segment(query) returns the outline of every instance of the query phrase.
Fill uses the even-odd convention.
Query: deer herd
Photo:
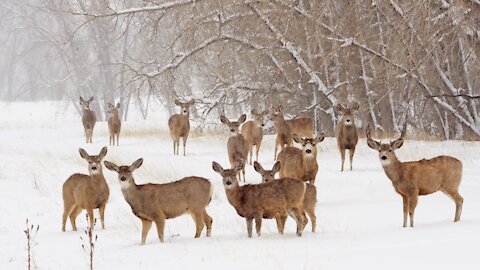
[[[324,132],[314,132],[314,122],[312,118],[301,116],[286,121],[282,105],[261,112],[251,111],[253,119],[245,122],[247,117],[244,113],[236,121],[220,116],[220,122],[227,126],[230,132],[226,149],[231,168],[223,168],[218,162],[212,161],[212,169],[221,176],[228,201],[239,215],[246,220],[248,237],[252,237],[253,220],[257,235],[261,235],[262,219],[275,219],[279,233],[283,234],[286,221],[289,215],[296,223],[296,235],[301,236],[310,218],[312,233],[316,230],[315,208],[317,201],[317,193],[315,182],[318,170],[317,157],[317,145],[325,139]],[[187,213],[191,215],[196,225],[195,238],[199,238],[205,226],[207,238],[211,235],[213,219],[205,210],[212,199],[213,186],[209,180],[201,177],[193,176],[164,184],[136,184],[132,173],[144,163],[142,157],[129,165],[120,165],[104,160],[108,150],[104,146],[98,155],[90,155],[83,149],[79,150],[80,156],[88,162],[89,175],[76,173],[70,176],[63,184],[64,210],[62,224],[63,232],[69,217],[73,231],[77,231],[76,218],[84,208],[92,218],[94,209],[99,209],[102,228],[105,228],[104,215],[109,196],[109,188],[102,172],[102,161],[107,169],[117,173],[121,191],[133,214],[142,221],[141,245],[145,243],[147,235],[153,223],[155,223],[160,241],[164,241],[165,220],[174,218]],[[371,138],[371,130],[367,126],[366,133],[367,146],[378,152],[380,163],[386,175],[391,181],[395,190],[403,198],[404,228],[410,218],[410,226],[414,227],[414,212],[420,195],[426,195],[441,191],[454,201],[456,207],[454,222],[460,221],[463,199],[458,190],[462,175],[462,163],[458,159],[448,156],[441,156],[417,161],[401,162],[394,152],[404,144],[404,131],[399,139],[384,144]],[[354,103],[349,106],[338,104],[332,109],[341,116],[334,131],[341,158],[341,171],[344,171],[345,151],[349,150],[350,170],[353,170],[353,159],[358,140],[358,133],[354,115],[359,109],[359,103]],[[186,156],[186,144],[190,129],[190,107],[195,104],[194,99],[184,103],[175,99],[175,104],[181,108],[181,113],[170,117],[168,125],[173,144],[173,154],[178,156],[180,137],[183,141],[183,155]],[[258,156],[264,135],[265,122],[268,118],[273,121],[276,133],[274,158],[276,162],[271,170],[266,170],[258,161]],[[85,132],[86,142],[91,143],[96,120],[95,112],[89,108],[93,98],[86,100],[80,97],[80,104],[83,110],[82,122]],[[118,112],[120,105],[108,104],[110,145],[119,145],[121,123]],[[245,167],[252,164],[254,145],[256,152],[253,168],[261,175],[261,184],[245,184]],[[293,142],[299,144],[300,148],[294,147]],[[95,219],[89,218],[92,225]],[[281,150],[277,155],[279,145]]]

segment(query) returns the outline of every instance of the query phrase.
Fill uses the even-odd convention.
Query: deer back
[[[300,136],[307,137],[313,137],[314,122],[312,118],[306,117],[300,117],[302,118],[297,118],[285,121],[288,126],[289,124],[292,134],[296,134]]]
[[[63,187],[63,197],[72,200],[78,206],[84,209],[93,208],[97,208],[108,201],[109,195],[109,189],[105,179],[102,174],[96,175],[86,175],[77,173],[70,176],[64,184]]]
[[[96,115],[94,111],[90,110],[84,110],[83,113],[82,122],[85,129],[93,129],[96,123]]]
[[[263,128],[254,120],[250,120],[243,124],[241,128],[241,133],[245,138],[249,144],[256,145],[260,143],[262,141],[264,133],[263,132]]]
[[[285,177],[302,180],[304,173],[304,167],[302,155],[302,151],[295,147],[286,147],[278,154],[278,159],[281,163],[280,174],[281,179]]]
[[[229,137],[227,144],[227,148],[228,154],[230,161],[236,161],[240,159],[245,160],[246,160],[248,154],[249,148],[249,144],[242,134],[240,134]],[[235,164],[231,164],[232,166]]]

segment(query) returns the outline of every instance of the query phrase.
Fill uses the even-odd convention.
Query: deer
[[[298,135],[308,137],[313,137],[314,122],[312,118],[304,116],[298,117],[292,119],[286,120],[285,119],[286,124],[291,127],[291,132]],[[281,114],[283,118],[284,116],[283,107],[282,105],[275,107],[271,108],[279,114]]]
[[[227,142],[227,148],[228,156],[231,166],[234,167],[238,161],[246,162],[248,157],[249,149],[249,143],[245,138],[240,132],[240,125],[245,122],[246,118],[245,113],[239,117],[237,121],[231,121],[227,118],[225,116],[221,116],[220,119],[223,124],[227,125],[230,131],[231,135]],[[243,166],[240,174],[240,170],[238,176],[241,181],[241,173],[243,174],[243,180],[245,183],[245,166]]]
[[[277,160],[277,155],[278,147],[280,146],[282,152],[285,147],[288,147],[292,145],[293,136],[291,127],[290,126],[286,124],[283,114],[280,113],[274,109],[273,111],[272,109],[271,119],[274,123],[275,128],[276,132],[276,137],[274,155],[274,160]]]
[[[355,102],[352,107],[347,109],[340,103],[335,106],[333,110],[340,114],[341,114],[341,118],[336,127],[335,132],[335,136],[337,141],[337,145],[341,155],[341,172],[345,171],[344,170],[345,154],[346,150],[349,150],[350,166],[350,171],[354,170],[353,169],[353,158],[358,140],[358,136],[357,129],[355,123],[355,114],[359,109],[359,104]]]
[[[181,108],[181,114],[175,114],[169,118],[168,123],[170,134],[173,141],[173,149],[174,155],[179,155],[179,150],[180,136],[183,140],[183,152],[184,156],[186,155],[185,151],[187,139],[189,134],[190,128],[190,121],[189,123],[190,112],[189,108],[196,103],[193,99],[188,102],[183,103],[176,99],[175,98],[174,103]]]
[[[264,133],[263,128],[265,125],[264,121],[264,117],[268,114],[268,110],[263,110],[265,111],[258,113],[255,109],[251,109],[251,113],[254,119],[246,122],[242,125],[241,129],[241,133],[245,138],[249,144],[249,148],[250,158],[249,164],[252,165],[253,147],[256,146],[256,161],[258,161],[258,156]]]
[[[117,173],[122,193],[127,203],[129,204],[134,215],[140,219],[142,223],[141,245],[145,244],[147,235],[153,223],[155,223],[160,242],[164,243],[164,228],[166,219],[172,219],[182,215],[188,213],[192,216],[196,226],[195,238],[199,238],[206,225],[206,236],[210,237],[213,220],[205,210],[212,198],[213,187],[208,179],[194,176],[186,177],[174,182],[163,184],[150,184],[137,185],[133,176],[133,172],[141,166],[143,162],[143,158],[139,158],[130,165],[119,166],[109,161],[104,162],[106,168]]]
[[[313,185],[315,182],[318,170],[317,157],[317,149],[316,145],[324,140],[324,133],[320,133],[314,138],[302,138],[294,134],[294,141],[302,145],[302,149],[294,147],[287,147],[280,152],[277,158],[281,164],[280,177],[287,177],[307,181]]]
[[[88,101],[85,101],[80,95],[79,99],[79,103],[82,108],[83,112],[82,121],[84,129],[84,133],[86,138],[86,143],[92,143],[93,130],[95,126],[96,122],[96,116],[95,112],[90,109],[90,103],[94,100],[94,96],[90,97]]]
[[[277,224],[277,228],[280,234],[284,234],[284,228],[288,213],[293,216],[297,224],[297,228],[296,233],[298,237],[302,236],[303,226],[302,204],[305,191],[305,184],[297,180],[285,178],[262,184],[250,184],[239,186],[236,176],[243,166],[243,161],[238,161],[233,169],[223,169],[221,165],[213,161],[212,166],[213,170],[221,175],[224,187],[228,201],[235,209],[238,215],[246,219],[248,238],[252,237],[253,220],[255,220],[256,232],[258,236],[261,236],[262,219],[269,219],[276,218]]]
[[[431,194],[440,190],[455,202],[456,208],[453,222],[459,222],[463,203],[463,198],[458,191],[462,176],[462,162],[454,157],[444,155],[435,157],[431,159],[422,159],[417,161],[403,162],[398,159],[394,151],[401,148],[404,143],[405,128],[399,138],[389,143],[382,143],[372,139],[369,125],[366,131],[367,143],[370,148],[378,151],[379,159],[386,175],[392,182],[394,189],[403,198],[403,227],[407,227],[408,215],[410,219],[410,227],[414,227],[414,213],[418,201],[418,197]]]
[[[119,115],[120,103],[119,103],[115,106],[110,103],[108,103],[108,109],[109,117],[108,121],[109,133],[109,141],[110,145],[115,145],[115,141],[118,147],[119,144],[119,138],[121,127],[121,121]]]
[[[316,227],[316,223],[315,208],[317,201],[317,194],[316,187],[313,185],[308,183],[307,182],[303,201],[302,203],[303,225],[304,229],[308,221],[306,214],[308,214],[311,221],[312,232],[315,233]],[[261,175],[262,179],[262,183],[272,182],[276,180],[275,175],[279,172],[281,167],[281,162],[277,161],[271,170],[265,170],[260,163],[256,162],[254,164],[254,169]]]
[[[103,147],[98,155],[94,156],[89,155],[84,149],[80,148],[79,150],[80,156],[88,162],[88,167],[89,175],[77,173],[70,176],[63,184],[62,191],[64,206],[62,225],[62,231],[65,232],[67,218],[70,218],[73,231],[77,231],[76,222],[76,218],[84,208],[87,212],[91,226],[93,226],[95,222],[93,211],[95,209],[99,209],[102,229],[105,229],[104,216],[105,208],[109,198],[109,188],[102,172],[102,166],[101,162],[107,153],[107,147]]]

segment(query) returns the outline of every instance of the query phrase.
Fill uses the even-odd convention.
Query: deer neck
[[[115,119],[119,119],[119,113],[117,110],[115,113],[114,111],[111,115],[111,118]]]
[[[317,151],[316,147],[313,147],[312,150],[312,154],[308,155],[306,155],[302,150],[303,165],[304,169],[309,170],[310,170],[315,166],[316,162],[317,155]]]
[[[137,194],[139,193],[139,189],[134,180],[132,179],[134,181],[128,181],[120,182],[121,190],[123,195],[126,200],[130,205],[134,202],[135,198],[137,198]]]
[[[402,170],[402,165],[403,163],[399,161],[395,155],[394,155],[390,161],[389,159],[389,163],[382,163],[382,166],[388,178],[394,183],[398,181],[400,177],[400,173]]]
[[[237,187],[231,189],[227,189],[225,188],[226,195],[229,202],[235,209],[238,209],[240,207],[242,207],[240,201],[239,195],[240,195],[239,189],[238,185]]]

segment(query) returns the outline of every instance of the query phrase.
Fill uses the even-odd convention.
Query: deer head
[[[227,125],[232,135],[238,135],[240,132],[240,125],[244,123],[246,119],[246,115],[244,114],[240,116],[237,121],[232,121],[232,122],[227,118],[225,116],[221,116],[220,119],[223,124]]]
[[[344,125],[345,126],[354,126],[355,114],[359,109],[359,104],[355,102],[354,102],[351,108],[346,108],[341,104],[340,103],[335,106],[334,109],[337,113],[341,114],[341,118],[340,123]]]
[[[281,167],[281,163],[278,161],[275,163],[271,170],[265,170],[260,163],[259,163],[255,161],[254,164],[254,168],[262,177],[262,183],[265,183],[270,182],[275,180],[275,174],[279,172]]]
[[[79,150],[80,156],[84,159],[89,163],[88,168],[89,172],[91,175],[100,174],[102,173],[102,166],[101,162],[107,153],[107,147],[103,147],[98,155],[94,156],[89,155],[84,149],[80,148]]]
[[[193,99],[188,102],[183,103],[181,102],[177,99],[176,100],[175,98],[174,103],[181,108],[181,113],[182,115],[186,115],[189,114],[189,107],[195,104],[195,100],[193,100]]]

